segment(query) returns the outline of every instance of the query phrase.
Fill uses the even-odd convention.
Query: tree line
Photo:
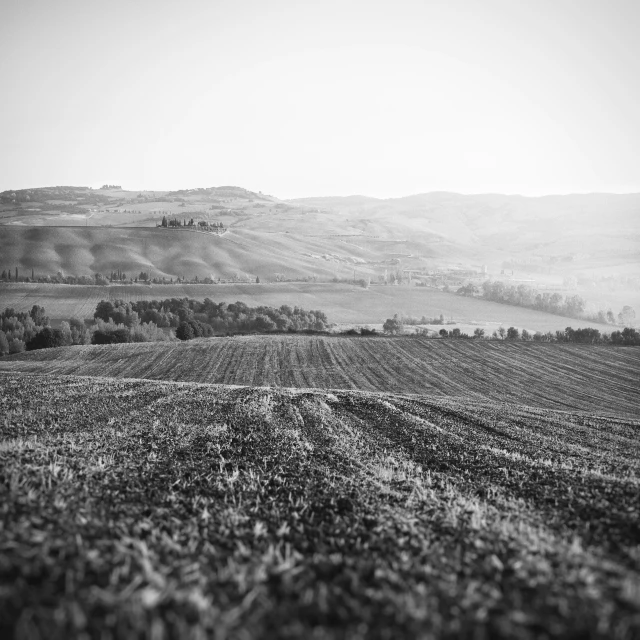
[[[474,339],[556,343],[609,344],[631,346],[640,345],[640,332],[633,328],[629,327],[609,333],[602,333],[597,329],[588,327],[575,329],[571,327],[553,332],[531,332],[525,329],[520,330],[512,326],[506,329],[501,326],[490,335],[486,335],[485,329],[477,327],[471,336],[457,327],[449,330],[443,328],[436,332],[426,329],[414,331],[413,335],[423,336],[431,338]],[[389,335],[403,335],[405,331],[405,324],[414,324],[416,323],[406,323],[404,318],[396,313],[393,318],[388,318],[383,325],[383,332]]]
[[[17,267],[13,269],[4,269],[0,274],[0,281],[5,282],[39,283],[46,284],[93,285],[104,286],[114,284],[132,285],[137,283],[167,285],[176,283],[181,284],[218,284],[224,282],[251,282],[260,283],[260,279],[247,276],[243,279],[236,274],[231,278],[223,280],[221,276],[216,279],[210,275],[200,277],[196,274],[191,280],[183,275],[174,277],[158,276],[153,276],[147,271],[142,271],[136,276],[129,276],[123,271],[119,269],[112,271],[108,274],[97,273],[90,275],[67,275],[59,271],[55,274],[36,274],[33,269],[24,276]]]
[[[603,324],[611,324],[630,325],[635,321],[636,315],[635,310],[626,304],[616,316],[611,309],[607,311],[601,310],[594,314],[586,316],[585,312],[587,303],[580,295],[563,296],[558,293],[541,292],[532,287],[525,285],[509,285],[499,281],[486,281],[479,287],[470,283],[459,288],[456,292],[459,295],[474,297],[481,297],[490,301],[524,307],[564,316],[590,320]]]
[[[568,327],[564,330],[543,333],[539,332],[532,333],[524,329],[520,330],[512,326],[507,329],[501,327],[490,336],[486,336],[484,329],[476,328],[472,336],[462,332],[458,327],[450,331],[443,329],[439,331],[440,337],[445,338],[482,339],[533,342],[590,344],[608,344],[630,346],[640,346],[640,333],[635,329],[629,327],[609,333],[602,333],[597,329],[587,327],[575,329]]]
[[[169,219],[165,216],[163,216],[160,226],[166,228],[197,227],[209,230],[214,230],[218,232],[223,231],[225,228],[222,222],[196,221],[192,218],[187,221],[185,217],[182,221],[176,218]]]

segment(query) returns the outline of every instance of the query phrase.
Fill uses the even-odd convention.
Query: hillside
[[[134,278],[143,270],[155,278],[213,278],[251,280],[275,281],[279,273],[291,278],[316,277],[328,281],[338,275],[352,278],[354,267],[360,269],[358,260],[364,260],[357,249],[334,245],[334,241],[309,239],[300,242],[284,234],[269,234],[234,228],[220,236],[183,230],[171,230],[153,227],[138,228],[26,227],[0,227],[0,259],[5,268],[13,269],[18,266],[21,274],[54,275],[58,272],[77,275],[107,274],[119,270]],[[332,259],[322,259],[319,255],[331,251]]]
[[[404,338],[275,335],[204,339],[187,342],[127,344],[102,346],[77,346],[29,352],[0,358],[0,371],[49,375],[103,376],[238,385],[334,389],[421,394],[482,399],[570,411],[580,410],[603,414],[640,416],[640,348],[562,344],[543,344]]]
[[[377,279],[396,270],[419,273],[456,269],[472,270],[478,274],[485,264],[488,276],[507,278],[556,289],[566,286],[565,278],[577,278],[571,288],[594,302],[618,290],[640,297],[640,194],[592,194],[528,198],[520,196],[431,193],[383,200],[361,196],[342,198],[309,198],[287,201],[236,187],[217,187],[169,192],[142,192],[68,187],[0,193],[0,267],[56,273],[57,269],[85,273],[118,269],[133,273],[146,270],[159,277],[247,274],[273,280],[276,272],[288,278],[317,277],[324,280],[354,276]],[[155,227],[165,215],[179,219],[194,218],[223,222],[231,233],[213,241],[182,231],[156,231]],[[52,226],[67,226],[66,232],[48,230]],[[108,227],[129,229],[118,233]],[[47,227],[47,232],[32,227]]]
[[[0,630],[1,637],[58,638],[116,637],[175,638],[489,638],[496,639],[635,638],[640,632],[638,535],[640,466],[639,421],[528,408],[497,402],[365,393],[223,388],[192,384],[0,374],[0,401],[4,418],[0,426]]]

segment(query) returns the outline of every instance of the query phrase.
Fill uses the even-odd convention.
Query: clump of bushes
[[[122,300],[102,301],[97,305],[94,317],[97,323],[112,323],[128,329],[130,341],[163,339],[167,334],[159,330],[163,328],[175,328],[175,336],[181,340],[218,335],[230,335],[240,333],[300,332],[320,332],[328,330],[327,316],[319,310],[306,310],[286,305],[276,308],[264,306],[251,307],[241,302],[229,304],[224,302],[216,303],[208,298],[202,301],[187,298],[179,299],[173,298],[162,300],[146,300],[126,303]],[[113,333],[116,329],[99,327],[100,331]],[[117,338],[106,338],[100,334],[97,339],[104,340]],[[117,335],[124,340],[125,333],[121,332]]]
[[[107,322],[111,321],[131,327],[140,322],[152,323],[159,327],[171,327],[176,329],[176,337],[183,340],[214,335],[224,335],[241,333],[298,332],[309,331],[320,332],[328,329],[327,315],[315,309],[310,311],[286,305],[277,308],[265,306],[251,307],[241,302],[229,304],[224,302],[216,303],[208,298],[202,301],[187,298],[179,299],[172,299],[130,302],[126,304],[123,300],[101,301],[97,307],[93,318]]]
[[[351,328],[347,330],[340,332],[344,335],[355,336],[375,336],[379,334],[375,328],[372,329],[367,327],[360,327],[358,328]]]
[[[43,328],[49,326],[49,319],[46,315],[44,308],[35,304],[29,312],[17,312],[12,308],[5,309],[0,315],[0,355],[5,355],[11,353],[19,353],[26,350],[27,346]]]
[[[62,322],[59,328],[53,329],[43,307],[34,304],[30,312],[17,312],[11,307],[0,313],[0,356],[24,351],[75,345],[161,341],[174,339],[173,334],[165,332],[152,322],[141,322],[136,314],[125,315],[125,323],[118,323],[110,319],[106,322],[99,318],[92,326],[87,326],[84,321],[74,318]]]
[[[91,344],[109,344],[139,342],[159,342],[172,340],[174,337],[171,332],[167,333],[152,322],[141,323],[136,313],[134,318],[131,322],[132,316],[127,316],[127,323],[120,323],[116,322],[111,318],[106,322],[99,317],[95,323],[91,339]]]

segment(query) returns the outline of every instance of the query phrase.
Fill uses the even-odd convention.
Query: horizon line
[[[122,191],[135,192],[157,192],[168,193],[178,191],[186,191],[204,189],[235,188],[270,197],[274,197],[283,201],[307,200],[329,198],[364,198],[383,201],[388,200],[395,200],[420,196],[441,194],[473,197],[486,196],[495,196],[529,198],[563,197],[580,196],[600,196],[604,195],[617,196],[623,196],[640,195],[640,188],[635,191],[582,191],[552,192],[533,195],[511,192],[488,191],[468,192],[437,189],[429,191],[421,191],[399,196],[390,196],[386,197],[372,196],[360,193],[353,193],[346,195],[315,195],[291,197],[281,197],[258,190],[254,190],[236,185],[221,185],[208,187],[185,187],[172,189],[130,188],[122,188]],[[47,185],[36,187],[27,187],[15,189],[11,188],[0,191],[0,195],[7,192],[32,191],[41,189],[66,188],[98,190],[102,188],[85,185]]]

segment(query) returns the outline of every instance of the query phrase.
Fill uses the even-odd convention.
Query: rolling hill
[[[341,198],[309,198],[286,201],[236,187],[224,187],[166,192],[144,192],[63,187],[0,193],[1,254],[4,268],[17,266],[29,270],[34,263],[43,269],[69,267],[84,272],[113,268],[120,260],[134,271],[148,269],[160,275],[177,276],[184,271],[270,273],[278,269],[289,277],[351,275],[354,265],[361,274],[377,277],[390,269],[422,270],[457,267],[478,270],[484,263],[490,274],[499,275],[505,263],[520,276],[558,282],[568,274],[580,274],[588,279],[600,275],[638,278],[640,273],[640,194],[592,194],[529,198],[520,196],[431,193],[383,200],[360,196]],[[212,248],[190,235],[171,236],[174,250],[165,253],[165,240],[152,232],[164,215],[181,219],[192,217],[222,221],[233,234]],[[69,226],[68,235],[40,245],[32,226]],[[112,257],[103,255],[101,247],[114,243],[113,231],[104,227],[131,228],[131,235],[114,238],[117,250]],[[75,257],[65,262],[65,245],[82,247]],[[32,251],[35,245],[43,250],[42,260]],[[93,234],[83,229],[99,228]]]

